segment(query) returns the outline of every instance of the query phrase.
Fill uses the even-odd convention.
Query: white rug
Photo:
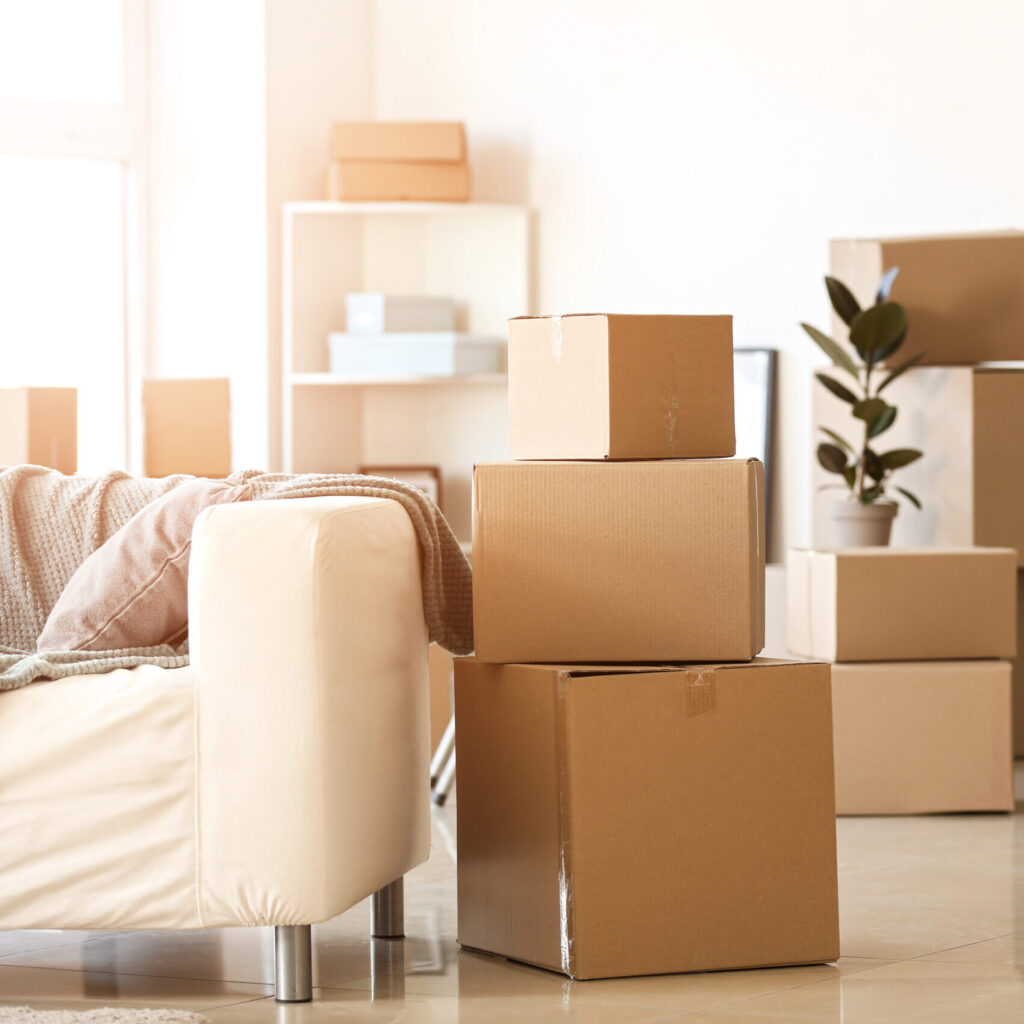
[[[36,1010],[26,1007],[0,1006],[0,1024],[209,1024],[208,1019],[198,1014],[183,1010],[167,1009],[137,1009],[113,1007],[105,1007],[89,1010]]]

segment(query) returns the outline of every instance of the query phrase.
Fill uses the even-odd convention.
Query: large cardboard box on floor
[[[462,945],[510,957],[580,979],[826,962],[839,955],[830,691],[827,664],[761,661],[740,665],[646,666],[486,665],[471,659],[456,659],[459,941]]]
[[[1005,231],[976,234],[864,240],[839,240],[831,242],[831,273],[847,284],[864,306],[871,303],[883,272],[893,267],[900,267],[890,296],[906,308],[909,325],[907,338],[896,359],[900,360],[924,352],[924,363],[940,365],[1024,359],[1024,231]],[[843,325],[835,325],[840,337],[845,337]]]
[[[474,474],[473,546],[474,568],[474,620],[476,656],[485,662],[673,661],[749,660],[762,649],[764,638],[764,540],[763,467],[759,461],[738,459],[616,462],[514,462],[477,465]]]
[[[77,432],[77,390],[73,388],[55,388],[23,387],[0,390],[0,465],[32,464],[52,468],[66,474],[74,474],[77,470],[78,449]]]
[[[642,459],[722,457],[735,455],[732,316],[664,316],[581,314],[549,317],[520,317],[509,320],[509,396],[510,452],[513,459]]]
[[[331,129],[331,159],[337,161],[375,161],[461,162],[466,160],[466,141],[464,124],[460,122],[431,122],[360,121],[356,122],[334,122]]]
[[[1006,548],[906,549],[862,547],[838,551],[790,550],[787,565],[787,630],[789,651],[798,655],[842,662],[935,659],[1008,658],[1016,653],[1017,612],[1016,607],[1017,585],[1016,552]]]
[[[1004,661],[980,660],[845,664],[832,665],[832,684],[837,814],[866,815],[1014,810],[1011,722],[1010,666]]]
[[[151,379],[143,381],[144,439],[145,472],[147,476],[160,477],[180,473],[212,478],[223,478],[231,473],[230,384],[228,378],[192,379]]]
[[[469,201],[471,188],[470,173],[467,163],[392,161],[365,162],[361,161],[336,162],[329,164],[327,175],[327,199],[333,201]]]
[[[1024,369],[916,367],[898,378],[886,389],[885,398],[899,409],[894,426],[872,443],[877,452],[909,447],[924,451],[921,459],[896,473],[893,482],[917,494],[924,506],[920,512],[904,501],[893,525],[893,543],[898,546],[1008,546],[1018,550],[1018,564],[1024,565]],[[815,383],[814,390],[814,425],[830,428],[854,444],[860,439],[864,425],[851,416],[849,406]],[[840,491],[828,490],[815,494],[813,532],[814,546],[829,547],[836,542],[829,510]],[[823,470],[815,460],[814,485],[835,484],[839,478]]]

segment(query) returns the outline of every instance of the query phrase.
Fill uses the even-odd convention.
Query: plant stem
[[[859,462],[856,486],[856,493],[858,500],[862,501],[864,492],[865,462],[865,454],[868,447],[870,422],[865,420],[864,438],[861,455]],[[866,401],[870,396],[870,381],[872,366],[870,361],[866,363],[864,387]]]

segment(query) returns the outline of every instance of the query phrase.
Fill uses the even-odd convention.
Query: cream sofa
[[[0,694],[0,929],[177,929],[276,926],[278,999],[303,1002],[311,997],[310,924],[334,917],[374,893],[375,933],[401,935],[401,877],[429,854],[427,635],[422,611],[419,552],[412,525],[400,504],[383,499],[326,497],[215,506],[202,513],[193,534],[189,590],[191,666],[174,670],[146,667],[35,684]]]

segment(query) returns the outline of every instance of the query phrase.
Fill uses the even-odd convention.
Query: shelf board
[[[304,200],[284,202],[284,211],[289,214],[375,215],[394,214],[444,214],[464,212],[524,212],[527,208],[523,205],[507,203],[392,201],[377,201],[353,202]]]
[[[507,384],[507,373],[458,374],[445,376],[433,375],[401,375],[385,377],[359,377],[321,372],[293,373],[288,377],[293,386],[340,387],[418,386],[483,385]]]

